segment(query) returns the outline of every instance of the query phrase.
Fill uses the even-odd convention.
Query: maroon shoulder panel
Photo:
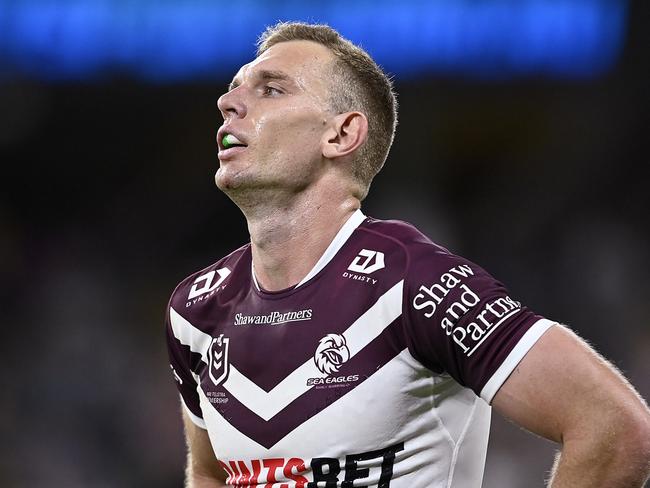
[[[405,242],[409,253],[409,264],[404,291],[404,318],[405,336],[411,351],[416,358],[433,371],[448,373],[461,384],[470,388],[478,395],[484,386],[528,329],[541,318],[510,297],[504,285],[479,266],[432,243],[421,234]]]
[[[181,282],[173,292],[166,311],[165,323],[166,329],[166,340],[170,365],[177,388],[189,410],[197,417],[204,418],[200,408],[197,390],[197,383],[191,373],[198,374],[202,366],[201,355],[191,351],[189,346],[181,344],[174,336],[171,326],[170,317],[170,307],[180,313],[193,307],[197,315],[207,320],[218,308],[218,294],[226,290],[236,275],[240,280],[251,274],[241,273],[233,275],[232,270],[236,268],[242,269],[245,264],[241,262],[250,246],[246,245],[208,267],[192,274]],[[204,332],[210,334],[214,333],[210,327],[205,327]],[[230,287],[231,290],[237,287]]]

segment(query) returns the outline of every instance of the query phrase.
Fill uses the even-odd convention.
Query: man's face
[[[250,63],[242,67],[233,80],[230,90],[218,100],[218,107],[224,119],[224,123],[217,133],[220,167],[216,175],[217,186],[226,192],[230,191],[271,188],[293,191],[299,191],[308,186],[318,175],[323,163],[321,144],[326,127],[334,115],[329,110],[325,72],[328,64],[334,60],[333,54],[325,47],[309,41],[292,41],[276,44]],[[227,148],[223,141],[224,136],[236,144],[240,142],[245,145]]]

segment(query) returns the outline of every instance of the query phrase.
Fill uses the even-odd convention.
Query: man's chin
[[[238,178],[238,174],[234,174],[230,171],[226,170],[222,166],[217,172],[215,176],[215,182],[217,187],[222,191],[226,192],[236,190],[241,184],[241,177]]]
[[[246,193],[260,188],[259,182],[254,181],[250,174],[246,174],[243,172],[235,172],[220,168],[215,175],[215,183],[218,188],[232,198],[235,195]]]

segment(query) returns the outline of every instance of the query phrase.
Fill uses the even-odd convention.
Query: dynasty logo
[[[196,278],[193,283],[187,297],[186,308],[190,307],[194,304],[206,300],[225,287],[224,281],[232,273],[228,267],[211,271]]]
[[[346,278],[376,285],[377,279],[371,277],[370,275],[380,270],[385,268],[385,260],[384,253],[377,251],[366,249],[362,249],[355,258],[342,275],[345,279]]]

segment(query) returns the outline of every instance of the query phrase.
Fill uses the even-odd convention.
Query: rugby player
[[[482,479],[492,408],[528,430],[560,444],[550,487],[641,487],[647,477],[650,460],[650,415],[646,404],[619,372],[570,330],[527,309],[481,267],[446,250],[405,222],[379,220],[365,216],[359,208],[393,141],[397,112],[392,83],[368,55],[327,26],[290,23],[270,27],[261,37],[257,57],[240,69],[217,105],[224,121],[217,134],[219,166],[215,182],[242,211],[248,224],[251,242],[181,282],[172,295],[167,314],[167,335],[172,371],[180,392],[188,448],[187,487],[248,486],[315,488],[360,486],[385,488],[480,487]]]

